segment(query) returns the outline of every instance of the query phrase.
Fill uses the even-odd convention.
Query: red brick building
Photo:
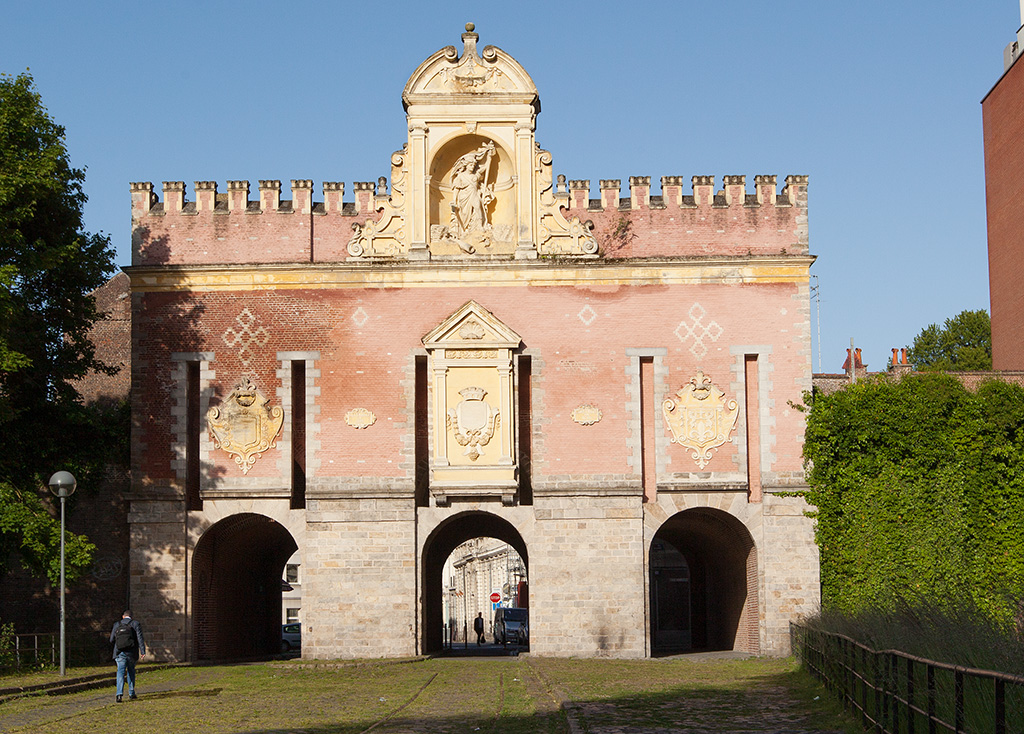
[[[982,101],[986,187],[993,370],[1024,370],[1024,175],[1024,65],[1020,61],[1024,47],[1024,25],[1017,35],[1018,39],[1009,45],[1004,52],[1004,74]]]
[[[786,494],[802,488],[802,414],[789,406],[811,387],[806,176],[757,176],[749,193],[744,176],[727,176],[717,190],[712,176],[664,176],[657,196],[647,176],[631,177],[626,198],[618,180],[601,181],[596,199],[589,183],[552,175],[552,156],[534,142],[540,96],[525,69],[498,47],[477,48],[477,34],[468,30],[461,55],[452,45],[424,60],[402,92],[410,136],[391,158],[391,180],[354,184],[350,201],[341,182],[323,182],[318,201],[311,180],[293,180],[286,199],[279,181],[261,181],[255,199],[246,181],[196,182],[191,200],[182,182],[164,182],[162,201],[149,183],[132,183],[133,439],[131,510],[131,595],[157,657],[183,659],[257,654],[277,649],[282,567],[297,549],[302,560],[304,657],[409,655],[438,649],[442,640],[441,568],[451,551],[471,537],[493,537],[512,545],[529,568],[531,649],[540,654],[639,657],[681,649],[736,649],[765,654],[788,653],[788,621],[817,609],[818,555],[803,502]]]

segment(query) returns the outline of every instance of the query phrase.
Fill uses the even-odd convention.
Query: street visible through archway
[[[523,539],[508,521],[488,513],[473,511],[456,515],[440,525],[428,538],[423,551],[424,616],[423,651],[430,653],[448,652],[461,654],[491,655],[528,649],[530,636],[528,557]]]

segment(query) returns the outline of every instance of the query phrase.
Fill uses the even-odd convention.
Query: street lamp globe
[[[53,494],[59,497],[64,498],[71,496],[75,491],[77,486],[77,482],[74,476],[70,472],[64,471],[58,471],[51,476],[48,483],[49,488]]]

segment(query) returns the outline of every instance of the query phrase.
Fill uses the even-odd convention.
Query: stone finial
[[[185,185],[183,181],[163,181],[164,203],[164,212],[180,213],[184,207]]]
[[[477,56],[476,46],[480,36],[474,32],[475,25],[471,23],[466,23],[466,32],[461,35],[464,46],[464,51],[463,56]]]
[[[259,180],[260,207],[262,211],[278,211],[280,208],[281,180]]]

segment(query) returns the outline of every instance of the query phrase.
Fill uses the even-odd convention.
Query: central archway
[[[423,653],[430,653],[442,650],[444,642],[444,615],[442,593],[442,573],[445,562],[451,553],[460,545],[471,539],[482,537],[495,538],[510,545],[519,555],[526,567],[528,575],[529,561],[526,546],[522,537],[511,523],[495,515],[479,511],[469,511],[454,516],[441,523],[426,539],[422,555]]]
[[[656,656],[694,650],[734,650],[757,654],[760,650],[756,547],[749,531],[739,520],[725,512],[710,508],[692,508],[670,517],[658,530],[651,542],[649,560],[651,653]]]
[[[204,660],[261,657],[280,652],[282,580],[285,564],[298,547],[289,531],[273,519],[259,514],[244,513],[227,517],[213,525],[200,538],[193,555],[193,649],[195,659]]]

